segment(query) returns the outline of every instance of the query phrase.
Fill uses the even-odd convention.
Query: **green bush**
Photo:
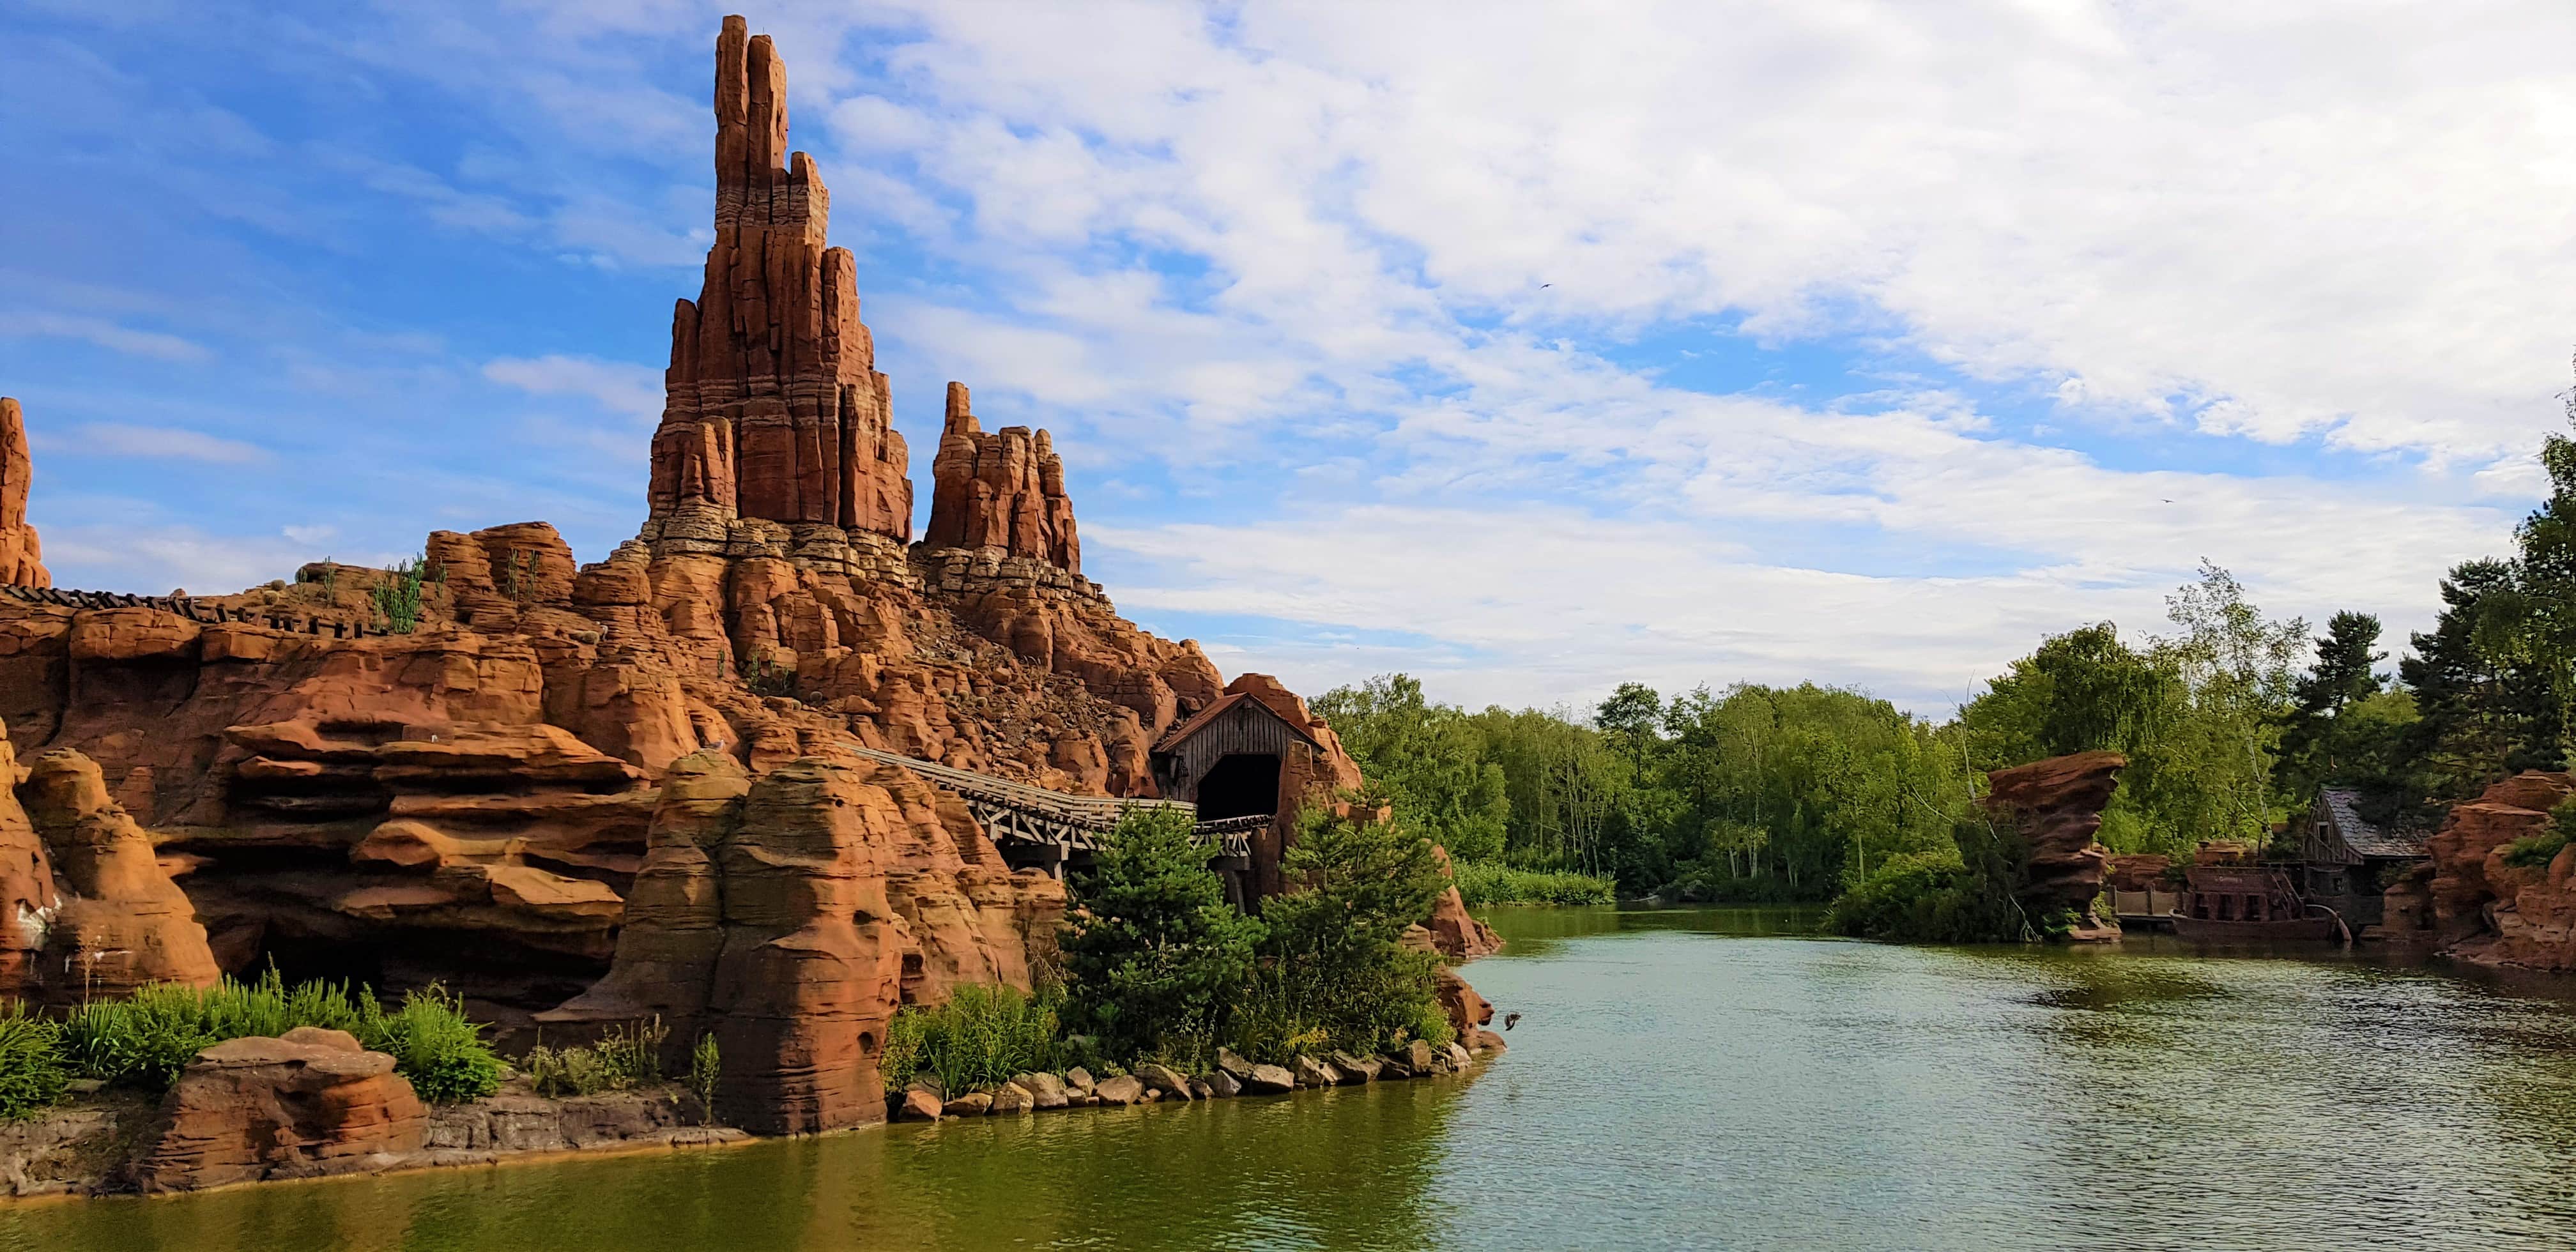
[[[711,1034],[701,1036],[692,1051],[690,1069],[686,1084],[699,1102],[701,1123],[712,1123],[715,1117],[713,1103],[721,1074],[721,1057],[717,1039]]]
[[[1181,1039],[1214,1042],[1227,1005],[1250,973],[1263,924],[1226,903],[1222,882],[1208,866],[1209,850],[1194,839],[1192,816],[1184,811],[1138,808],[1127,813],[1099,853],[1095,869],[1075,882],[1075,904],[1061,939],[1070,1023],[1100,1038],[1102,1048],[1119,1059],[1166,1047]]]
[[[66,1060],[80,1075],[149,1090],[166,1089],[198,1051],[233,1038],[281,1035],[296,1027],[313,1026],[350,1032],[367,1049],[389,1053],[423,1099],[441,1103],[476,1098],[496,1091],[502,1067],[458,1001],[436,986],[407,996],[400,1010],[389,1012],[364,987],[353,994],[345,984],[314,981],[288,987],[274,968],[253,984],[227,978],[210,989],[150,983],[125,1000],[93,1002],[73,1012],[61,1029],[61,1049]]]
[[[2576,797],[2552,808],[2553,825],[2548,831],[2513,841],[2508,846],[2503,858],[2507,864],[2535,868],[2547,866],[2576,834]]]
[[[498,1089],[505,1067],[481,1036],[482,1026],[466,1017],[461,997],[452,996],[436,983],[425,989],[408,993],[399,1011],[386,1014],[372,995],[363,996],[361,1026],[355,1033],[366,1048],[391,1054],[422,1100],[434,1103],[457,1103],[489,1096]]]
[[[1572,872],[1523,869],[1499,862],[1459,860],[1453,867],[1453,878],[1463,901],[1471,907],[1495,904],[1601,905],[1615,903],[1615,885],[1611,879]]]
[[[1823,922],[1827,931],[1860,937],[1916,942],[1992,942],[2019,938],[2024,924],[2010,900],[1955,857],[1934,853],[1911,853],[1891,857],[1832,903]]]
[[[1422,1037],[1428,1019],[1439,1015],[1435,988],[1439,957],[1402,944],[1403,932],[1426,916],[1446,884],[1428,838],[1410,823],[1365,817],[1379,806],[1374,797],[1357,799],[1341,814],[1322,804],[1307,806],[1282,870],[1291,890],[1263,901],[1259,975],[1239,1001],[1262,1006],[1232,1033],[1246,1048],[1274,1053],[1312,1037],[1359,1053],[1375,1052],[1406,1037]],[[1264,1024],[1262,1035],[1243,1028],[1254,1020]]]
[[[444,581],[443,567],[431,578],[425,557],[415,556],[404,560],[386,574],[380,575],[370,590],[372,604],[384,628],[392,634],[411,634],[417,629],[421,610],[424,581]]]
[[[0,1120],[24,1120],[61,1100],[71,1076],[60,1047],[61,1028],[57,1022],[30,1013],[22,1003],[13,1001],[0,1011]]]
[[[935,1007],[907,1006],[899,1010],[890,1027],[879,1069],[888,1088],[901,1088],[926,1069],[935,1076],[944,1095],[997,1086],[1019,1073],[1056,1068],[1059,1015],[1045,997],[1033,997],[1006,986],[967,984],[954,988],[947,1003]]]
[[[586,1095],[652,1084],[661,1080],[660,1051],[669,1034],[658,1017],[649,1022],[610,1026],[595,1044],[555,1049],[540,1045],[531,1049],[520,1063],[538,1094],[549,1096]],[[701,1046],[712,1046],[711,1036]]]

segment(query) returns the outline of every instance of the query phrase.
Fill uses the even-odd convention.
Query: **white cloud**
[[[38,448],[76,454],[186,460],[233,465],[252,464],[270,459],[271,453],[256,445],[184,429],[111,423],[92,423],[71,428],[60,437],[48,436],[37,441]]]
[[[0,337],[42,337],[76,339],[122,354],[166,361],[189,363],[207,361],[212,355],[204,346],[176,335],[132,328],[94,316],[40,311],[0,312]]]
[[[607,410],[645,421],[659,417],[664,401],[661,371],[630,363],[561,355],[550,355],[537,358],[499,358],[486,363],[482,372],[487,379],[538,395],[576,395],[588,398]]]

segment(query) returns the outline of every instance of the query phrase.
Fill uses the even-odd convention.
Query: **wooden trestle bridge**
[[[971,813],[1015,866],[1039,865],[1061,878],[1064,866],[1078,855],[1094,854],[1127,811],[1138,809],[1172,810],[1196,816],[1196,805],[1182,801],[1073,795],[1023,782],[965,770],[850,743],[849,750],[864,758],[909,769],[965,800]],[[1250,869],[1253,832],[1271,825],[1273,814],[1257,814],[1195,824],[1194,831],[1227,874],[1230,895],[1240,890],[1236,874]]]

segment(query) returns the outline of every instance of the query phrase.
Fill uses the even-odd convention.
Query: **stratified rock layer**
[[[2079,917],[2070,937],[2080,942],[2117,939],[2120,931],[2115,920],[2099,916],[2097,906],[2109,851],[2095,841],[2104,807],[2109,803],[2127,759],[2112,752],[2083,752],[1990,772],[1985,811],[2000,830],[2013,832],[2024,842],[2023,877],[2016,895],[2026,913],[2034,919],[2068,909]]]
[[[42,563],[40,542],[34,527],[27,522],[26,515],[32,476],[32,459],[21,406],[17,400],[0,396],[0,583],[44,588],[52,586],[51,577]]]
[[[2543,864],[2517,865],[2507,859],[2514,842],[2547,834],[2556,825],[2551,809],[2576,794],[2576,780],[2566,773],[2531,771],[2498,781],[2472,800],[2454,806],[2439,831],[2426,843],[2431,860],[2398,877],[2387,889],[2384,931],[2391,938],[2429,940],[2450,956],[2482,963],[2555,971],[2576,970],[2576,842],[2562,848]]]
[[[912,504],[903,439],[891,429],[887,379],[874,370],[872,340],[860,318],[853,256],[826,243],[830,197],[808,154],[789,152],[785,69],[767,35],[750,36],[741,17],[727,17],[718,39],[714,108],[717,121],[715,234],[700,298],[676,303],[664,415],[653,442],[648,536],[722,552],[735,518],[853,530],[909,539]]]
[[[53,866],[60,905],[47,930],[39,964],[46,999],[62,1004],[122,996],[149,982],[212,986],[221,977],[192,904],[159,863],[149,837],[108,794],[96,764],[76,751],[57,749],[36,756],[21,790],[29,817]]]
[[[966,385],[952,381],[948,386],[945,426],[934,462],[934,501],[924,541],[931,548],[997,549],[1009,555],[1037,560],[1076,575],[1080,573],[1080,553],[1072,507],[1064,485],[1064,468],[1047,431],[1008,426],[988,435],[978,426]]]
[[[354,1038],[341,1031],[304,1027],[277,1038],[251,1037],[231,1040],[200,1051],[170,1090],[133,1171],[135,1183],[146,1192],[185,1191],[274,1178],[311,1177],[385,1167],[422,1148],[427,1114],[408,1081],[395,1073],[393,1056],[363,1050]]]

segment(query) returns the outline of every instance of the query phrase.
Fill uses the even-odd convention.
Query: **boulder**
[[[1228,1072],[1219,1070],[1208,1079],[1211,1098],[1231,1098],[1241,1094],[1244,1085]]]
[[[1499,1053],[1507,1049],[1507,1044],[1501,1035],[1488,1029],[1477,1029],[1471,1035],[1473,1050],[1482,1053]]]
[[[943,1115],[944,1103],[935,1092],[919,1088],[913,1088],[905,1092],[895,1108],[894,1115],[895,1120],[936,1121]]]
[[[365,1051],[345,1032],[306,1028],[276,1038],[254,1037],[231,1040],[199,1051],[168,1092],[131,1171],[136,1184],[146,1192],[184,1191],[273,1178],[306,1177],[381,1169],[423,1148],[426,1112],[388,1054]]]
[[[1422,923],[1428,931],[1436,950],[1450,963],[1463,963],[1499,951],[1503,944],[1488,925],[1471,916],[1453,882],[1436,898],[1430,916]],[[1451,860],[1445,850],[1435,845],[1434,854],[1444,879],[1453,877]]]
[[[1097,1084],[1092,1090],[1101,1104],[1128,1105],[1143,1102],[1149,1093],[1144,1084],[1131,1074],[1105,1080]]]
[[[1216,1093],[1210,1083],[1205,1079],[1193,1077],[1189,1079],[1189,1087],[1192,1099],[1205,1100],[1215,1098]]]
[[[1422,1075],[1433,1071],[1435,1064],[1435,1051],[1425,1040],[1415,1039],[1406,1044],[1401,1052],[1404,1065],[1416,1075]]]
[[[1077,1065],[1064,1073],[1065,1084],[1070,1092],[1089,1093],[1096,1084],[1088,1070]]]
[[[1312,1057],[1301,1055],[1295,1058],[1291,1067],[1297,1085],[1303,1087],[1318,1087],[1338,1085],[1343,1079],[1336,1067]]]
[[[1033,1113],[1037,1106],[1035,1094],[1016,1082],[1005,1082],[991,1094],[990,1111],[993,1115]]]
[[[993,1094],[981,1092],[970,1092],[946,1101],[941,1110],[942,1117],[955,1117],[985,1116],[994,1111],[996,1103]]]
[[[1379,1080],[1393,1080],[1408,1079],[1418,1076],[1417,1072],[1411,1069],[1404,1054],[1391,1052],[1379,1055],[1380,1067],[1377,1076]]]
[[[1147,1062],[1138,1064],[1132,1070],[1133,1075],[1148,1088],[1164,1097],[1185,1101],[1193,1099],[1187,1078],[1171,1068],[1155,1063]]]
[[[1384,1063],[1374,1058],[1357,1057],[1345,1051],[1335,1050],[1329,1057],[1330,1064],[1344,1075],[1344,1083],[1366,1083],[1376,1081],[1384,1068]]]
[[[1472,1058],[1468,1050],[1458,1042],[1453,1041],[1443,1050],[1453,1069],[1463,1070],[1471,1064]]]
[[[1253,1067],[1250,1075],[1244,1082],[1245,1091],[1254,1094],[1274,1094],[1293,1090],[1296,1084],[1294,1075],[1286,1068],[1276,1065],[1262,1064]]]
[[[1434,972],[1435,996],[1454,1032],[1461,1037],[1487,1025],[1494,1017],[1494,1009],[1455,970],[1445,967]]]
[[[1249,1078],[1254,1064],[1228,1048],[1220,1046],[1215,1053],[1215,1065],[1219,1071],[1231,1075],[1239,1081]]]
[[[1012,1082],[1030,1091],[1036,1109],[1059,1109],[1068,1106],[1068,1093],[1065,1083],[1052,1073],[1037,1072],[1015,1076]]]

